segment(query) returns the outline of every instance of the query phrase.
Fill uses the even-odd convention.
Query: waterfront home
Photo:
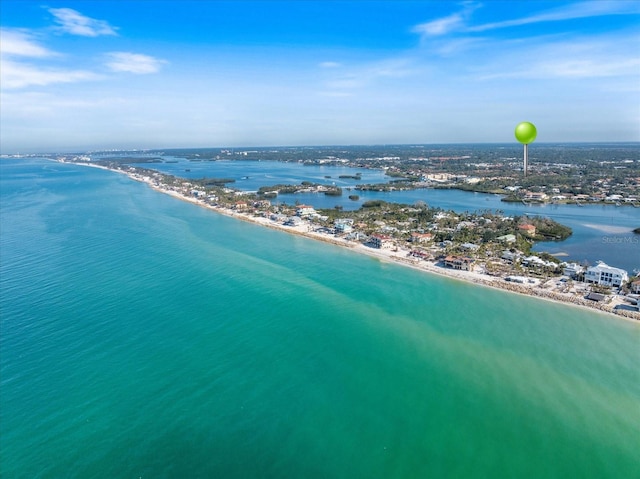
[[[288,218],[286,215],[278,213],[274,213],[269,216],[269,218],[270,220],[276,222],[283,222]]]
[[[470,270],[474,260],[472,258],[468,257],[450,255],[445,257],[443,262],[445,267],[446,267],[458,270],[464,270],[468,271]]]
[[[355,224],[354,223],[354,219],[350,218],[339,218],[335,220],[334,224],[336,224],[336,225],[341,223],[351,225]]]
[[[271,202],[268,200],[259,200],[254,202],[253,206],[257,208],[270,208],[271,206]]]
[[[572,279],[578,279],[579,275],[584,272],[585,268],[580,265],[576,263],[563,263],[563,274],[568,277]]]
[[[234,208],[235,210],[240,211],[246,210],[248,206],[246,202],[242,201],[239,201],[235,203]]]
[[[292,216],[287,219],[284,223],[284,225],[289,226],[299,226],[303,224],[304,222],[300,217],[296,216]]]
[[[434,256],[430,253],[425,251],[417,250],[414,250],[410,251],[409,255],[414,257],[427,260],[431,260]]]
[[[391,249],[395,246],[392,238],[388,236],[379,234],[374,234],[370,236],[369,241],[372,247],[379,249]]]
[[[628,272],[622,269],[609,266],[603,262],[599,262],[596,266],[588,267],[584,276],[584,282],[604,286],[615,287],[619,287],[624,283],[628,281]]]
[[[527,200],[537,202],[545,202],[547,198],[547,194],[546,193],[538,192],[526,192],[523,200]]]
[[[520,253],[516,252],[512,252],[508,250],[506,250],[502,252],[501,260],[502,259],[511,263],[515,262],[520,256]]]
[[[523,257],[521,261],[524,266],[535,267],[543,267],[554,268],[556,267],[556,263],[550,261],[546,261],[535,255],[532,255],[527,257]]]
[[[536,232],[536,228],[534,225],[530,224],[524,224],[517,226],[521,233],[522,233],[529,236],[535,236]]]
[[[362,233],[357,231],[353,231],[353,232],[347,234],[344,239],[350,241],[366,241],[366,237],[367,236]]]
[[[306,205],[298,205],[296,208],[296,215],[300,217],[302,217],[309,216],[315,213],[315,211],[314,207]]]
[[[334,229],[336,234],[346,233],[350,233],[353,229],[352,225],[348,223],[336,221],[334,224]]]
[[[636,280],[631,283],[631,288],[630,286],[631,293],[638,294],[640,294],[640,280]]]

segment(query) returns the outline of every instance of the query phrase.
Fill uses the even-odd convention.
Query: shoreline
[[[461,271],[438,266],[435,262],[409,257],[406,250],[395,251],[371,248],[362,244],[332,237],[322,233],[310,231],[308,224],[297,226],[288,226],[274,222],[268,218],[250,215],[227,208],[210,205],[196,198],[186,196],[178,192],[157,186],[150,181],[136,176],[128,172],[99,165],[87,163],[73,163],[123,174],[132,180],[146,184],[154,190],[175,198],[207,209],[225,216],[275,230],[338,246],[380,260],[426,273],[440,276],[478,286],[488,287],[510,293],[519,294],[560,304],[600,313],[640,325],[640,313],[626,310],[617,312],[607,305],[595,303],[570,293],[561,293],[542,289],[536,286],[526,286],[516,283],[507,282],[500,278],[473,271]]]

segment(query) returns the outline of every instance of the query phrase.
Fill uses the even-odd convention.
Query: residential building
[[[501,258],[511,263],[515,262],[518,258],[519,258],[520,254],[516,252],[512,252],[508,250],[504,250],[502,254]]]
[[[338,234],[345,233],[349,233],[354,230],[353,229],[352,225],[348,223],[344,222],[340,222],[336,221],[334,225],[335,233]]]
[[[315,209],[311,206],[305,205],[298,205],[296,209],[296,214],[297,216],[302,217],[309,216],[315,213]]]
[[[524,198],[526,200],[528,200],[538,202],[542,202],[546,201],[547,197],[548,197],[546,193],[538,192],[526,192]]]
[[[580,265],[576,263],[563,263],[563,274],[568,277],[572,279],[577,279],[581,273],[583,273],[585,268]]]
[[[287,219],[284,223],[284,225],[289,226],[299,226],[303,224],[304,223],[302,219],[300,217],[296,216],[292,216]]]
[[[434,236],[430,233],[424,233],[412,232],[411,235],[410,241],[414,243],[422,243],[430,241],[433,237]]]
[[[445,257],[444,262],[444,266],[450,268],[458,270],[464,270],[469,271],[471,268],[473,263],[473,259],[468,257],[456,256],[450,255]]]
[[[624,283],[628,281],[628,273],[622,269],[609,266],[603,262],[599,262],[596,266],[589,267],[585,272],[584,279],[585,282],[604,286],[619,287]]]
[[[370,236],[369,242],[374,248],[383,249],[392,249],[394,245],[392,238],[388,236],[379,234],[374,234]]]

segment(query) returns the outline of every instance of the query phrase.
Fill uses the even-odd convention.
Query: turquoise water
[[[640,411],[640,326],[608,316],[434,277],[324,244],[233,220],[156,192],[117,173],[35,160],[1,161],[1,265],[0,476],[13,478],[68,477],[380,478],[469,477],[639,477]]]

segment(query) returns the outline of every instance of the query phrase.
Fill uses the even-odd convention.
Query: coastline
[[[576,307],[593,312],[598,312],[640,325],[640,313],[626,310],[614,310],[612,306],[598,303],[578,297],[574,294],[549,291],[533,285],[528,286],[507,282],[501,278],[487,275],[476,271],[463,271],[442,267],[431,261],[408,257],[408,250],[393,251],[385,249],[375,249],[362,244],[332,237],[322,233],[311,231],[309,225],[289,226],[278,223],[264,217],[250,215],[227,208],[211,205],[194,197],[187,196],[175,191],[157,186],[151,181],[125,171],[88,163],[73,163],[123,174],[131,179],[146,184],[154,190],[207,209],[231,218],[237,219],[268,228],[346,248],[357,253],[416,270],[467,283],[492,288],[511,293],[520,294],[561,304]]]

